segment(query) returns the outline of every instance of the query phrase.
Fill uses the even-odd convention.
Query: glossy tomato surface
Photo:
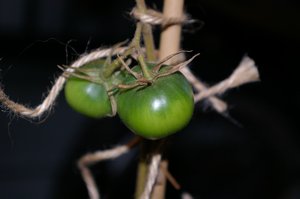
[[[139,87],[121,92],[117,97],[118,113],[125,125],[135,133],[149,139],[157,139],[165,137],[178,131],[187,125],[191,118],[193,113],[194,107],[193,91],[190,85],[186,79],[181,73],[178,72],[171,75],[159,78],[151,85],[146,87]],[[132,80],[132,76],[131,79],[127,79],[128,83]]]

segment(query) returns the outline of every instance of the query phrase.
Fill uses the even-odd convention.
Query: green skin
[[[100,84],[92,83],[88,81],[75,78],[70,78],[67,82],[65,86],[65,97],[69,105],[76,111],[86,116],[94,118],[100,118],[105,117],[110,115],[112,111],[111,108],[111,104],[106,90],[104,86]]]
[[[165,137],[178,131],[185,127],[188,123],[193,115],[194,105],[193,92],[191,87],[187,80],[181,73],[178,72],[171,75],[159,78],[151,85],[143,88],[139,87],[122,92],[117,97],[118,113],[121,119],[127,127],[137,134],[148,139],[157,139]],[[131,82],[133,78],[129,77],[124,81]]]
[[[101,75],[105,65],[105,60],[99,59],[86,64],[80,67],[80,69],[84,70],[86,75],[87,75],[95,81],[100,83],[94,83],[89,81],[74,77],[69,78],[65,86],[65,96],[66,100],[71,107],[76,111],[86,116],[94,118],[100,118],[108,116],[112,113],[111,105],[109,97],[103,83],[103,78]],[[105,80],[105,82],[109,82],[109,80]]]

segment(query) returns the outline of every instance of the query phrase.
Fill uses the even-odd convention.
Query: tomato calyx
[[[150,78],[144,76],[142,70],[141,63],[135,67],[131,69],[125,62],[122,57],[118,56],[118,58],[120,62],[125,69],[130,75],[134,77],[135,81],[132,81],[128,84],[120,84],[116,86],[120,89],[132,89],[136,87],[143,87],[150,86],[159,78],[171,75],[179,71],[184,67],[188,65],[193,59],[199,55],[199,53],[195,55],[191,58],[189,60],[171,65],[165,65],[165,62],[177,55],[189,51],[180,51],[178,52],[173,54],[167,57],[160,62],[156,64],[147,63],[147,67],[150,68]]]
[[[110,67],[111,60],[107,59],[98,59],[87,63],[79,67],[65,66],[59,66],[59,68],[63,70],[63,74],[67,81],[65,87],[65,93],[66,99],[69,105],[78,112],[84,115],[95,118],[100,118],[108,116],[111,117],[116,115],[117,111],[116,101],[113,95],[109,92],[111,88],[121,83],[125,72],[120,71],[116,71],[112,73],[109,77],[105,77],[103,74],[106,69]]]

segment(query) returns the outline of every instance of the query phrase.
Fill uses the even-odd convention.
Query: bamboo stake
[[[145,188],[146,182],[148,176],[147,176],[149,169],[149,164],[146,160],[144,152],[145,153],[149,152],[148,150],[142,149],[142,153],[140,158],[141,158],[138,164],[137,179],[136,181],[135,198],[138,199],[140,198]],[[142,24],[142,28],[143,38],[146,49],[147,60],[151,62],[155,61],[156,60],[155,53],[154,38],[153,40],[152,28],[150,24]],[[136,0],[136,4],[138,9],[143,13],[146,11],[147,7],[145,1],[146,0]],[[153,144],[148,144],[144,142],[143,148],[145,147],[144,145],[151,145]],[[153,151],[150,152],[151,154]]]
[[[139,199],[143,192],[145,187],[145,182],[147,178],[148,168],[148,163],[143,159],[141,159],[138,164],[137,178],[135,192],[135,199]]]
[[[159,58],[160,60],[166,57],[171,54],[178,52],[180,49],[181,28],[181,24],[175,24],[165,28],[161,33],[160,41],[160,45]],[[164,0],[164,2],[163,15],[168,18],[178,18],[182,17],[183,13],[183,10],[184,0]]]
[[[169,26],[162,30],[160,38],[159,59],[160,61],[171,54],[178,52],[180,49],[181,27],[180,23],[175,25],[173,25]],[[179,18],[183,15],[183,10],[184,0],[164,0],[164,4],[163,13],[165,17],[170,18]],[[166,178],[162,172],[162,170],[160,170],[157,182],[154,187],[151,199],[164,199],[165,197],[166,182]],[[167,160],[163,160],[160,165],[161,168],[167,169],[168,165],[168,161]]]
[[[180,24],[172,25],[162,30],[161,35],[160,42],[159,61],[171,54],[178,52],[180,48],[181,26]],[[179,18],[183,15],[183,10],[184,0],[164,0],[164,4],[163,13],[167,18]],[[152,192],[151,199],[164,199],[165,197],[166,182],[166,178],[160,169],[160,171],[155,185]],[[145,173],[148,169],[146,163],[140,162],[139,164],[136,191],[136,198],[139,198],[140,194],[145,183]],[[166,170],[168,166],[168,160],[164,160],[160,163],[160,167]],[[144,0],[136,0],[141,6],[143,2],[144,4]]]

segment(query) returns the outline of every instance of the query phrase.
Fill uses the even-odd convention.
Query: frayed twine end
[[[195,102],[197,102],[205,98],[207,98],[215,95],[219,95],[223,93],[232,88],[240,86],[246,83],[248,83],[255,82],[260,80],[258,71],[253,60],[249,57],[245,56],[240,63],[236,70],[232,73],[230,77],[222,81],[216,85],[209,88],[195,95]]]

